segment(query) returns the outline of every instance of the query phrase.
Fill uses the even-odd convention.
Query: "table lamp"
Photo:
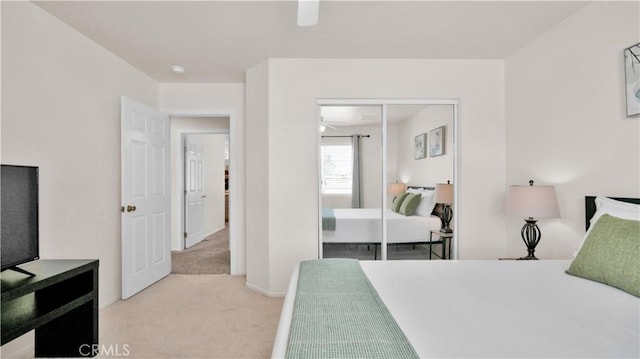
[[[443,225],[441,231],[443,233],[451,233],[453,232],[449,225],[453,215],[451,205],[453,202],[453,186],[448,180],[446,184],[441,183],[436,185],[435,194],[435,203],[443,203],[443,209],[441,215],[441,220]]]
[[[535,248],[539,242],[541,237],[541,232],[536,223],[539,218],[555,218],[560,216],[560,212],[556,196],[555,190],[553,186],[534,186],[534,181],[530,180],[528,186],[524,185],[514,185],[510,186],[507,198],[506,210],[508,214],[524,216],[525,223],[521,231],[521,235],[524,242],[527,247],[528,256],[519,258],[521,260],[537,260],[534,254]]]
[[[388,194],[395,197],[396,196],[406,191],[406,185],[407,184],[395,182],[397,183],[390,183],[388,186]]]

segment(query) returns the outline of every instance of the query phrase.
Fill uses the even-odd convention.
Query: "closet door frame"
[[[388,182],[387,175],[387,118],[388,106],[393,105],[453,105],[453,132],[454,136],[453,157],[453,176],[452,180],[454,184],[453,225],[454,234],[452,244],[452,259],[458,259],[458,238],[460,217],[459,212],[459,190],[460,186],[459,165],[460,132],[459,119],[459,99],[318,99],[316,109],[316,121],[318,130],[321,126],[321,119],[320,110],[321,106],[382,106],[382,187],[382,208],[388,207],[385,189]],[[322,225],[322,201],[319,180],[318,183],[318,250],[319,258],[323,258]],[[385,211],[382,211],[382,229],[381,260],[387,260],[387,220]],[[321,135],[319,130],[316,147],[318,152],[318,174],[316,178],[320,177],[320,157]]]

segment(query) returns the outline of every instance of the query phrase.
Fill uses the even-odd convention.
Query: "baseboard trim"
[[[272,292],[266,291],[261,288],[254,285],[248,282],[245,282],[245,286],[248,288],[261,294],[270,297],[284,297],[286,293],[278,292]]]
[[[117,297],[112,297],[112,298],[102,303],[100,303],[99,307],[99,311],[100,310],[104,309],[115,303],[121,300],[121,297],[119,296],[115,296]]]

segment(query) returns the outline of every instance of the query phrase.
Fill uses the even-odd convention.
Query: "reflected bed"
[[[365,208],[355,209],[333,209],[335,221],[335,230],[323,230],[323,243],[381,243],[382,237],[382,214],[380,209]],[[416,215],[405,216],[387,209],[386,213],[388,230],[387,235],[388,243],[419,243],[428,242],[430,230],[439,230],[441,226],[440,218],[433,216],[425,217]]]

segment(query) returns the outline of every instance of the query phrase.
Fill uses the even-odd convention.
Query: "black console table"
[[[94,356],[94,349],[98,343],[98,260],[39,260],[19,266],[23,269],[36,275],[32,277],[10,270],[3,271],[0,275],[1,287],[1,344],[3,345],[35,328],[35,357],[79,357]]]

